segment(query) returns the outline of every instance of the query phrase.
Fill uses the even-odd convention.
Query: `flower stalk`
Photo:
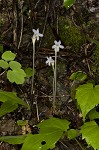
[[[51,47],[55,50],[55,62],[52,58],[52,57],[47,58],[49,57],[47,57],[46,65],[47,63],[50,67],[51,64],[53,69],[54,74],[53,81],[53,113],[55,113],[56,108],[56,103],[55,105],[56,101],[57,85],[57,52],[59,52],[59,48],[63,49],[65,47],[61,45],[61,41],[58,42],[56,41],[53,42],[56,44]]]
[[[33,50],[33,62],[31,63],[33,63],[32,67],[33,71],[32,77],[31,90],[31,94],[34,94],[34,75],[35,61],[35,47],[36,39],[38,42],[39,38],[39,37],[43,37],[43,34],[39,33],[39,29],[35,30],[36,29],[31,30],[35,33],[34,34],[32,38]]]
[[[32,65],[33,63],[32,68],[33,72],[32,75],[32,79],[31,90],[31,94],[34,94],[34,69],[35,57],[35,46],[36,38],[33,38],[32,36],[33,49],[33,54]]]
[[[53,89],[54,87],[53,94],[53,111],[55,114],[56,104],[55,105],[56,101],[57,87],[57,52],[59,52],[59,48],[63,49],[64,47],[65,46],[61,45],[61,41],[58,42],[56,41],[53,42],[56,44],[51,47],[55,50],[55,64],[54,75],[54,79],[53,84],[54,82]]]

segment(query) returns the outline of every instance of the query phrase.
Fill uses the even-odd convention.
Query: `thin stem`
[[[52,71],[54,72],[53,83],[53,111],[55,111],[55,96],[56,98],[55,91],[55,69]]]
[[[53,82],[54,86],[53,85],[54,89],[53,94],[54,92],[53,97],[53,110],[55,113],[55,109],[56,105],[55,107],[56,97],[56,89],[57,91],[56,86],[56,81],[57,83],[56,78],[56,73],[57,67],[56,69],[57,61],[57,51],[55,49],[55,62],[54,75],[54,82],[53,80],[54,84]]]
[[[64,142],[59,141],[67,150],[68,146],[63,143]]]
[[[91,69],[89,63],[88,58],[86,58],[86,61],[89,72],[90,75],[92,75]],[[89,46],[85,47],[85,54],[87,57],[87,51],[88,47]]]
[[[23,6],[21,9],[21,33],[19,42],[18,47],[19,50],[22,40],[23,28],[23,14],[22,10]]]
[[[6,72],[8,68],[7,69],[3,71],[0,75],[1,76]]]
[[[31,94],[34,94],[34,88],[33,90],[34,86],[34,67],[35,55],[35,43],[36,39],[34,38],[32,38],[33,48],[33,63],[32,61],[33,65],[32,67],[33,71],[32,77],[31,90]]]
[[[39,112],[38,107],[37,100],[35,101],[36,109],[37,119],[38,123],[40,121],[39,116]]]
[[[56,82],[57,82],[56,80],[57,76],[56,78],[57,70],[57,65],[56,67],[57,63],[57,51],[55,51],[55,97],[56,95]]]
[[[82,150],[84,150],[84,149],[77,139],[75,137],[75,140],[78,144]]]

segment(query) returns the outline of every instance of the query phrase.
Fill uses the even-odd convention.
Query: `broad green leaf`
[[[55,145],[59,139],[63,136],[64,131],[68,131],[67,130],[69,127],[69,123],[70,125],[69,121],[61,119],[53,118],[51,118],[42,122],[37,125],[40,129],[40,130],[39,134],[33,135],[30,134],[25,140],[25,141],[22,147],[22,150],[45,150],[52,149],[56,146]]]
[[[78,131],[74,129],[71,129],[67,131],[68,138],[71,140],[72,139],[76,138],[78,134]]]
[[[99,112],[96,111],[96,108],[92,109],[88,114],[88,117],[90,120],[99,119]]]
[[[97,105],[99,104],[99,85],[96,85],[94,88],[92,83],[88,83],[86,84],[81,85],[77,88],[76,97],[77,101],[79,106],[80,106],[82,112],[83,118],[84,120],[88,112],[92,109]]]
[[[24,126],[28,124],[28,120],[18,120],[17,123],[19,126]]]
[[[15,59],[16,55],[17,54],[15,54],[10,51],[7,51],[2,54],[2,59],[4,59],[6,61],[10,61]]]
[[[10,101],[6,101],[1,105],[0,110],[0,117],[1,117],[6,114],[11,112],[18,108],[18,105],[17,104]]]
[[[0,91],[0,101],[2,102],[11,101],[12,103],[24,105],[25,106],[29,109],[29,105],[18,97],[17,96],[15,92],[8,92]]]
[[[36,126],[40,128],[40,133],[41,133],[43,129],[43,134],[45,129],[45,132],[49,132],[47,130],[47,128],[51,128],[49,127],[54,128],[64,131],[68,131],[67,130],[69,127],[70,122],[64,119],[60,119],[52,117],[51,118],[44,121],[43,121]]]
[[[12,70],[8,70],[7,73],[7,78],[11,83],[15,82],[16,79],[15,78],[14,74]]]
[[[69,79],[73,80],[84,81],[87,77],[87,75],[81,71],[76,71],[78,72],[73,73],[70,77]]]
[[[20,135],[16,136],[2,136],[0,137],[0,141],[6,142],[10,144],[14,144],[12,145],[17,144],[22,144],[27,136],[28,135]]]
[[[3,46],[4,45],[0,44],[0,52],[3,53]]]
[[[85,139],[89,146],[91,145],[95,150],[97,150],[95,149],[99,150],[99,126],[93,121],[89,121],[91,122],[83,123],[85,124],[81,127],[81,131],[80,131],[82,135],[82,138]]]
[[[7,62],[3,60],[0,60],[0,67],[4,68],[2,69],[7,69],[9,66]]]
[[[9,66],[12,70],[17,69],[21,69],[21,64],[19,62],[15,61],[10,61],[9,64]]]
[[[35,72],[35,68],[33,72],[33,69],[29,67],[30,68],[25,68],[26,77],[28,78],[32,77],[33,73],[34,75],[36,71]]]
[[[76,0],[64,0],[64,6],[65,6],[67,10],[74,4]]]
[[[16,70],[8,70],[7,75],[8,80],[12,83],[15,82],[17,84],[23,84],[25,80],[26,74],[23,69],[16,69],[18,70],[14,69]]]
[[[44,150],[53,149],[55,147],[55,143],[62,137],[62,132],[58,130],[54,130],[56,131],[50,132],[47,134],[43,133],[45,134],[28,135],[28,136],[25,140],[23,146],[22,145],[22,150],[28,150],[26,149],[31,150]]]

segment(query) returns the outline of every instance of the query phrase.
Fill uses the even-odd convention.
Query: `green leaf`
[[[0,137],[0,141],[6,142],[10,144],[22,144],[27,136],[28,135],[20,135],[18,136],[2,136]]]
[[[3,102],[10,101],[14,104],[20,104],[27,107],[29,109],[30,108],[29,105],[18,97],[17,96],[15,92],[8,92],[0,91],[0,101]]]
[[[17,69],[21,69],[21,64],[19,62],[15,61],[10,61],[9,64],[9,66],[12,70]]]
[[[99,150],[99,126],[93,121],[85,123],[84,124],[81,128],[81,131],[80,131],[82,135],[82,138],[85,139],[88,144],[89,145],[90,145],[96,150],[96,149]]]
[[[74,129],[71,129],[67,131],[68,137],[70,140],[76,138],[78,134],[78,131]]]
[[[32,77],[32,75],[36,73],[35,69],[34,68],[34,72],[32,68],[28,67],[29,68],[25,68],[26,77],[28,78]]]
[[[92,109],[88,114],[88,117],[90,120],[99,119],[99,112],[96,111],[96,108]]]
[[[10,51],[7,51],[2,54],[2,59],[4,59],[6,61],[10,61],[15,59],[16,55],[17,54],[15,54]]]
[[[40,128],[40,132],[42,132],[42,129],[44,134],[44,129],[46,133],[47,132],[48,132],[46,129],[52,127],[50,128],[55,128],[63,131],[67,131],[67,130],[69,127],[70,122],[64,119],[60,119],[52,117],[51,118],[44,121],[43,121],[36,126]]]
[[[67,10],[74,4],[76,0],[64,0],[64,6],[65,6]]]
[[[77,101],[79,106],[80,106],[82,112],[83,118],[84,120],[88,112],[92,109],[97,105],[99,104],[99,85],[96,85],[94,88],[92,83],[88,83],[86,84],[81,85],[77,88],[76,97]]]
[[[0,67],[4,68],[2,69],[7,69],[9,66],[7,62],[3,60],[0,60]]]
[[[3,53],[3,46],[4,45],[0,44],[0,52]]]
[[[0,110],[0,117],[1,117],[6,114],[11,112],[18,108],[18,105],[15,103],[10,102],[12,101],[6,101],[1,105]]]
[[[78,72],[73,73],[70,77],[69,79],[73,80],[84,81],[87,77],[87,75],[81,71],[76,71]]]
[[[15,82],[17,84],[23,84],[25,80],[26,74],[23,69],[16,69],[18,70],[14,69],[16,70],[8,70],[7,75],[8,80],[12,83]]]
[[[30,135],[32,134],[28,135],[28,136],[25,140],[25,141],[22,147],[22,150],[45,150],[52,149],[54,148],[56,143],[63,135],[64,131],[68,131],[67,130],[69,127],[69,123],[70,125],[69,121],[61,119],[53,118],[51,118],[42,122],[37,125],[40,129],[40,133],[35,135]]]
[[[28,124],[28,120],[18,120],[17,123],[19,126],[24,126]]]

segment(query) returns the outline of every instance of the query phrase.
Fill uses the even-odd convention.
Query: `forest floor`
[[[69,79],[72,73],[77,71],[81,71],[85,72],[90,80],[94,80],[99,85],[99,67],[95,68],[97,63],[99,66],[99,57],[96,53],[96,47],[95,43],[90,40],[92,39],[99,40],[99,21],[98,2],[94,0],[88,4],[86,0],[82,2],[77,1],[74,6],[67,11],[63,6],[63,0],[56,0],[52,2],[49,0],[42,1],[38,1],[34,0],[34,2],[30,1],[25,1],[23,5],[23,14],[17,1],[10,0],[8,1],[4,0],[0,0],[0,42],[3,46],[3,52],[9,50],[17,54],[16,60],[20,62],[23,68],[32,67],[32,42],[31,38],[33,34],[32,29],[40,28],[40,32],[45,36],[36,43],[35,68],[36,72],[34,77],[34,95],[31,95],[31,78],[27,79],[22,85],[13,84],[8,81],[5,74],[1,75],[3,70],[0,68],[0,89],[6,91],[12,92],[13,91],[17,93],[19,97],[24,99],[31,107],[30,111],[21,106],[13,112],[7,114],[0,119],[0,135],[19,135],[23,133],[22,128],[17,125],[17,120],[28,120],[28,127],[32,133],[36,133],[37,129],[33,126],[38,123],[38,114],[39,116],[39,122],[52,116],[69,120],[71,123],[71,128],[78,129],[83,123],[82,119],[80,115],[81,113],[78,109],[76,105],[76,101],[74,100],[75,94],[75,89],[83,82],[74,82]],[[53,73],[52,68],[46,65],[46,57],[55,55],[52,49],[52,45],[54,44],[54,40],[61,40],[61,41],[65,48],[58,53],[57,62],[57,86],[56,107],[56,111],[54,115],[52,111],[53,93]],[[57,142],[55,150],[81,150],[80,143],[84,150],[93,150],[93,148],[88,147],[87,143],[80,136],[77,140],[80,142],[78,144],[76,140],[68,140],[65,136],[65,138]],[[0,150],[20,150],[21,145],[14,146],[7,143],[1,142],[0,145]],[[96,74],[91,77],[88,66],[86,62],[86,57],[89,61],[91,72]],[[20,46],[19,44],[20,40],[21,31],[22,33],[22,38]],[[87,57],[84,51],[87,50]],[[96,69],[96,72],[92,71]],[[14,15],[15,12],[17,16]],[[1,51],[0,55],[2,55]]]

